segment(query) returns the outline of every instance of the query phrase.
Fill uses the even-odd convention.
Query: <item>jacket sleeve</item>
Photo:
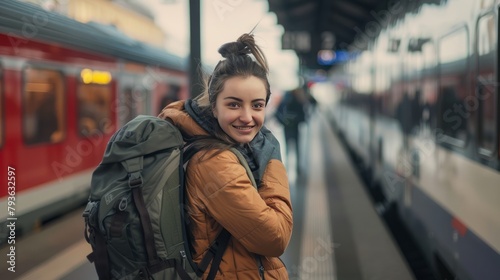
[[[259,191],[252,185],[243,166],[239,162],[236,156],[231,151],[225,151],[218,155],[204,160],[198,161],[196,156],[191,160],[188,166],[189,174],[187,184],[196,189],[196,196],[205,207],[204,211],[230,232],[232,236],[240,242],[245,248],[251,252],[266,256],[280,256],[287,246],[291,236],[292,226],[292,212],[288,182],[285,169],[282,163],[276,160],[271,160],[266,169]],[[193,160],[197,163],[192,164]]]

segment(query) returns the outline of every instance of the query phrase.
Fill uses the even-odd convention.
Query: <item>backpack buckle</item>
[[[91,216],[97,211],[98,203],[97,201],[89,201],[87,204],[85,209],[82,214],[82,217],[87,218],[88,218]]]
[[[143,182],[143,180],[141,172],[135,172],[129,174],[129,186],[130,188],[134,188],[142,186]]]

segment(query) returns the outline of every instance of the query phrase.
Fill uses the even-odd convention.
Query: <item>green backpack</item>
[[[192,259],[187,227],[187,210],[185,206],[184,165],[196,151],[187,149],[179,129],[168,121],[152,116],[139,115],[113,134],[108,143],[102,161],[93,173],[89,200],[83,215],[85,222],[85,237],[93,251],[88,257],[89,261],[94,263],[99,279],[199,279],[212,261],[208,279],[214,279],[230,236],[224,228],[198,265]],[[236,149],[232,149],[239,159],[255,186],[255,181],[245,159]]]

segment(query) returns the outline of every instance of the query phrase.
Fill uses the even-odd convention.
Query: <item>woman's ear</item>
[[[215,106],[212,106],[212,112],[213,116],[217,119],[217,111]]]

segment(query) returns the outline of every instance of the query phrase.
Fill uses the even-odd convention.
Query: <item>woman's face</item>
[[[263,125],[265,117],[266,95],[266,90],[264,82],[254,76],[248,77],[233,77],[226,80],[223,91],[221,91],[217,97],[213,115],[217,118],[219,124],[223,131],[233,139],[239,143],[249,143],[257,134]]]

